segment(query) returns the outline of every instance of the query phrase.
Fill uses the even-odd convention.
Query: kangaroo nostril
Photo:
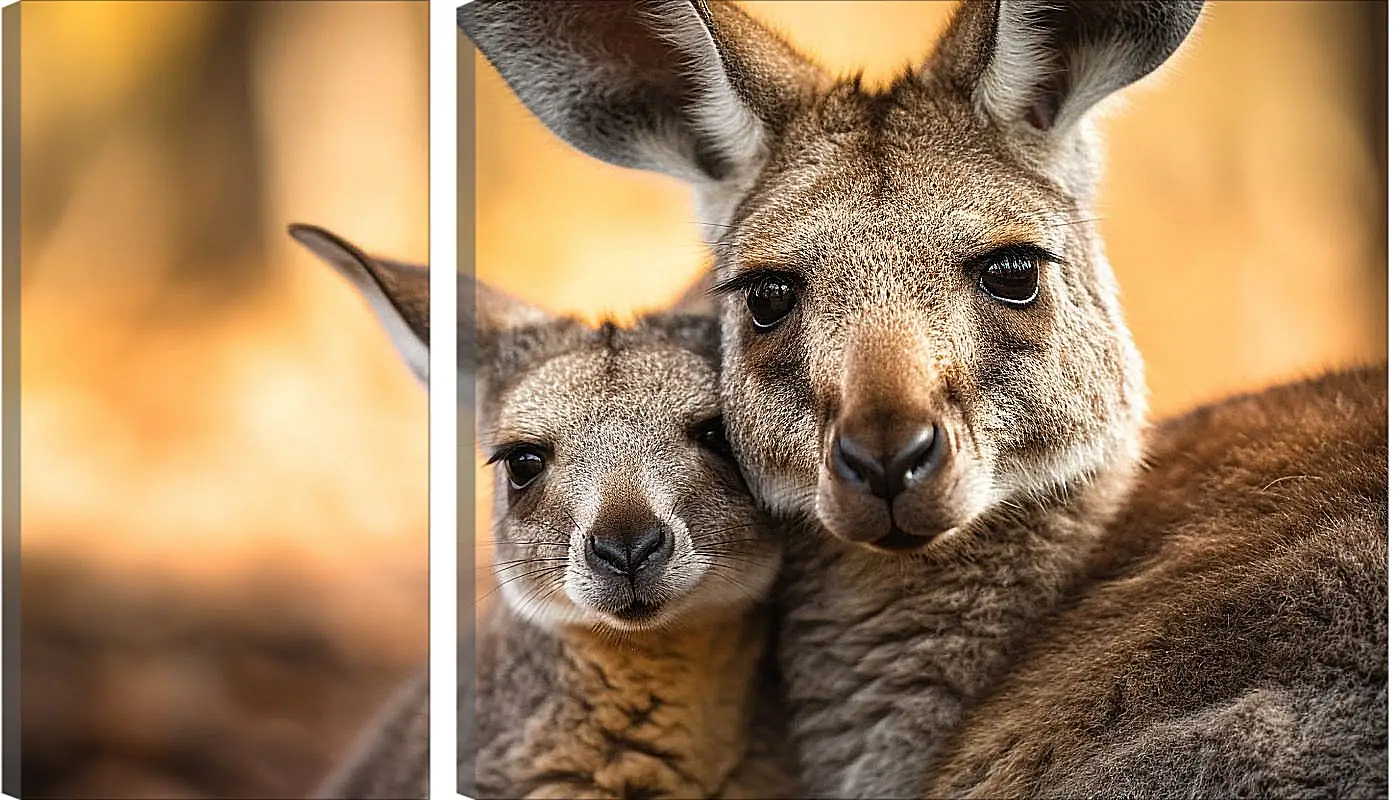
[[[595,569],[610,571],[620,574],[626,574],[630,571],[628,555],[625,540],[621,537],[610,537],[590,536],[587,542],[586,557],[591,566]]]
[[[874,457],[854,440],[846,436],[837,436],[832,452],[833,467],[839,476],[850,482],[867,484],[873,489],[878,489],[884,482],[884,469]]]
[[[631,553],[631,564],[635,567],[649,566],[648,562],[659,553],[664,543],[665,537],[664,532],[661,526],[653,526],[642,531],[633,542]]]
[[[938,427],[924,427],[917,431],[893,458],[889,471],[893,474],[906,486],[935,471],[939,465],[946,451],[945,436]]]

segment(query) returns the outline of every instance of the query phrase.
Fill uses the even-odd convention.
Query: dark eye
[[[789,277],[778,275],[761,277],[749,286],[747,293],[747,304],[756,328],[760,331],[765,331],[773,328],[792,311],[796,304],[797,296],[797,282]]]
[[[705,448],[725,458],[732,458],[732,450],[727,438],[725,428],[721,418],[716,417],[701,423],[693,430],[692,435],[696,442]]]
[[[544,453],[537,448],[530,446],[518,446],[509,451],[503,458],[511,487],[517,490],[524,489],[538,477],[544,471],[546,464]]]
[[[1013,252],[993,256],[984,263],[979,281],[981,288],[995,299],[1011,306],[1022,307],[1030,305],[1038,296],[1039,261],[1031,255]]]

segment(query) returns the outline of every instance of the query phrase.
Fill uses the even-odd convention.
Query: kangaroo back
[[[408,798],[427,798],[429,725],[428,680],[425,670],[402,686],[369,723],[350,752],[323,782],[312,796],[318,800],[404,800]]]

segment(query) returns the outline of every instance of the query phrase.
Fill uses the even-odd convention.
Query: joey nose
[[[924,425],[901,437],[892,437],[894,445],[872,444],[858,432],[844,430],[837,433],[830,451],[830,464],[833,472],[846,483],[860,486],[881,499],[891,500],[910,486],[935,471],[942,461],[946,449],[945,436],[937,426]]]
[[[664,527],[654,523],[634,531],[598,534],[589,537],[585,554],[589,564],[595,571],[628,576],[633,579],[659,569],[664,563],[671,545],[671,540]]]

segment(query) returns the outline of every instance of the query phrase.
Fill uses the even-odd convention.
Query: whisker
[[[565,508],[560,508],[559,512],[569,519],[568,520],[574,531],[580,533],[584,532],[572,514]]]
[[[562,530],[548,522],[541,519],[530,520],[530,524],[535,524],[561,536],[567,539],[572,535],[567,531]],[[573,524],[576,530],[576,523]]]
[[[553,571],[561,571],[560,565],[553,565],[544,568],[528,571],[514,576],[504,581],[498,581],[496,586],[482,596],[483,599],[489,597],[496,592],[502,590],[506,585],[525,578],[546,573]]]
[[[1052,228],[1065,227],[1067,226],[1091,223],[1103,221],[1106,217],[1089,217],[1080,219],[1070,220],[1049,224],[1046,226]]]
[[[522,565],[551,562],[564,562],[568,561],[568,557],[531,557],[529,558],[514,559],[500,562],[496,562],[491,565],[494,571],[498,574],[510,568]]]
[[[730,533],[736,533],[742,531],[761,531],[766,527],[758,524],[747,523],[719,529],[710,530],[692,531],[691,536],[692,542],[700,542]]]

